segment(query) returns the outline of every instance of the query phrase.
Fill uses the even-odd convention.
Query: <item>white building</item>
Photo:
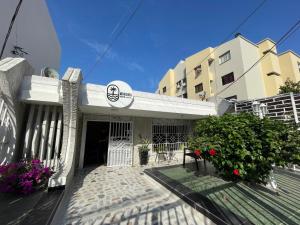
[[[139,164],[138,148],[141,143],[141,138],[147,138],[151,142],[150,161],[154,161],[156,155],[155,151],[162,148],[170,154],[182,156],[182,148],[186,145],[188,136],[191,130],[191,126],[195,120],[211,115],[217,115],[214,103],[192,100],[136,91],[132,91],[130,87],[119,81],[115,81],[106,86],[94,84],[83,84],[81,70],[72,68],[68,69],[61,80],[53,78],[34,75],[29,75],[32,69],[25,59],[19,58],[6,58],[0,62],[0,125],[2,130],[0,134],[0,163],[4,164],[23,157],[36,157],[43,160],[45,164],[52,167],[57,173],[50,179],[50,186],[64,185],[71,180],[75,168],[80,168],[93,164],[106,164],[110,166],[130,166]]]
[[[59,41],[49,13],[45,0],[23,0],[9,36],[2,59],[6,57],[25,57],[34,69],[35,74],[40,74],[42,68],[46,67],[50,67],[58,70],[60,66],[61,49]],[[18,4],[20,0],[0,0],[0,52],[10,25],[11,20]]]

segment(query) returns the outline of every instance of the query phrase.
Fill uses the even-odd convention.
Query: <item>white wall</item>
[[[175,83],[185,78],[185,65],[184,61],[181,60],[176,66],[173,70],[174,70],[175,76]]]
[[[235,80],[238,78],[254,64],[254,62],[258,60],[259,56],[258,50],[256,46],[250,43],[241,37],[237,37],[225,43],[218,47],[215,54],[216,58],[213,65],[215,70],[216,81],[217,89],[216,94],[231,84],[222,85],[222,76],[227,74],[233,72]],[[265,96],[265,92],[263,84],[261,77],[260,64],[250,70],[246,75],[241,78],[237,82],[220,94],[220,97],[224,98],[236,95],[238,100],[243,100],[255,98]],[[219,63],[219,56],[220,56],[227,52],[230,51],[231,56],[230,60],[222,64]]]
[[[248,99],[252,99],[264,97],[266,96],[265,88],[264,84],[264,80],[262,76],[262,71],[261,64],[259,63],[251,69],[245,76],[245,80],[247,87],[247,93]],[[258,48],[244,39],[242,38],[237,39],[239,40],[241,52],[243,64],[243,72],[247,71],[247,70],[253,66],[255,62],[257,62],[260,57],[259,50]]]
[[[3,58],[8,57],[18,57],[11,54],[11,51],[16,44],[21,47],[30,54],[22,56],[27,59],[30,64],[34,69],[35,74],[40,74],[41,68],[48,66],[57,69],[60,67],[60,57],[61,53],[60,44],[56,34],[56,32],[49,14],[47,6],[44,0],[24,0],[19,11],[19,13],[16,19],[6,46]],[[0,0],[0,48],[2,48],[6,34],[8,30],[11,19],[18,4],[19,0]]]

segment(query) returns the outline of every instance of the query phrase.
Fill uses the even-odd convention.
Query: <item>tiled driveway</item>
[[[126,224],[130,225],[139,224],[169,224],[174,225],[195,224],[212,224],[211,221],[185,203],[180,199],[151,179],[138,168],[108,168],[103,166],[91,169],[87,169],[83,170],[75,176],[73,185],[66,202],[66,210],[62,224]]]

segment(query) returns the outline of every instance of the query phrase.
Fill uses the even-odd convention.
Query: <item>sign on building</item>
[[[117,80],[109,83],[106,87],[106,99],[109,104],[113,107],[120,108],[122,108],[130,106],[133,100],[133,92],[130,86],[126,83],[122,81]]]

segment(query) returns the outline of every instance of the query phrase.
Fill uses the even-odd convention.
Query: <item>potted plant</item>
[[[139,148],[138,147],[139,151],[140,165],[146,165],[148,162],[148,152],[150,151],[149,144],[150,146],[150,141],[146,138],[144,138],[140,137],[141,142]]]

